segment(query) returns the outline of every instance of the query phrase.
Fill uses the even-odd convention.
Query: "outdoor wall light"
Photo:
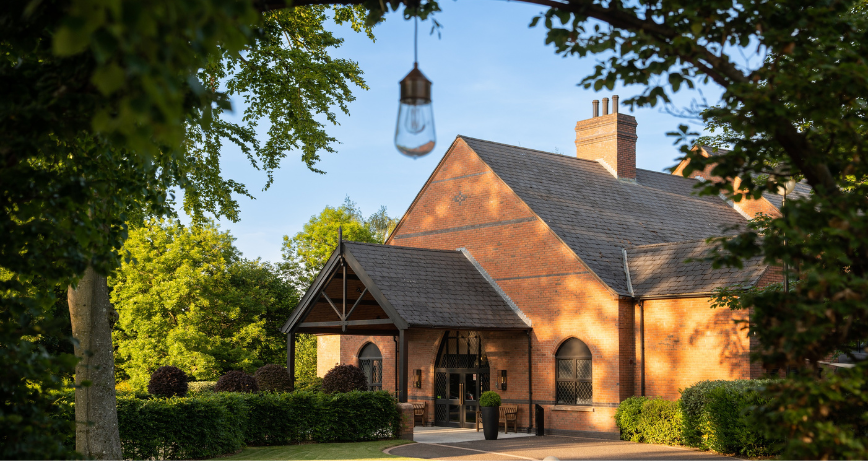
[[[503,390],[507,390],[507,370],[501,370],[500,383],[500,389]]]
[[[431,83],[418,68],[417,53],[418,16],[414,28],[414,68],[400,82],[400,102],[395,134],[395,146],[403,154],[415,159],[428,154],[434,149],[436,141],[431,93]]]
[[[422,373],[421,369],[416,369],[414,375],[415,373],[415,378],[414,387],[417,388],[421,388],[421,373]]]

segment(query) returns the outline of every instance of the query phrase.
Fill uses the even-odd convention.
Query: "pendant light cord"
[[[414,64],[418,64],[418,16],[414,16]]]

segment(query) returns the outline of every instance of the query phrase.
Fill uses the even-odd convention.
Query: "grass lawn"
[[[344,460],[367,459],[412,459],[384,454],[382,450],[390,447],[412,442],[401,440],[384,440],[380,441],[349,443],[335,443],[295,445],[264,447],[250,447],[245,449],[239,454],[219,459],[220,461],[227,460]]]

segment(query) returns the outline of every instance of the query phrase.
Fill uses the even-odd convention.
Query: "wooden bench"
[[[424,402],[422,403],[413,403],[414,413],[414,428],[416,425],[416,417],[420,417],[422,426],[425,426],[427,419],[427,406]]]
[[[517,432],[517,416],[518,406],[514,404],[507,404],[499,406],[499,423],[504,423],[504,432],[508,434],[508,423],[513,423],[513,432]],[[479,406],[476,412],[476,431],[480,431],[481,419],[481,410]]]

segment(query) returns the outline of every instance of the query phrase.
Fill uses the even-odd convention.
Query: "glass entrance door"
[[[475,332],[448,332],[444,337],[436,363],[435,374],[435,424],[439,426],[463,427],[474,428],[476,422],[479,398],[483,392],[489,390],[489,368],[480,337]]]
[[[446,383],[445,396],[438,392],[436,404],[446,406],[448,413],[447,421],[440,421],[446,425],[456,427],[475,427],[477,409],[480,390],[478,373],[468,372],[450,372],[441,374],[448,376]]]

